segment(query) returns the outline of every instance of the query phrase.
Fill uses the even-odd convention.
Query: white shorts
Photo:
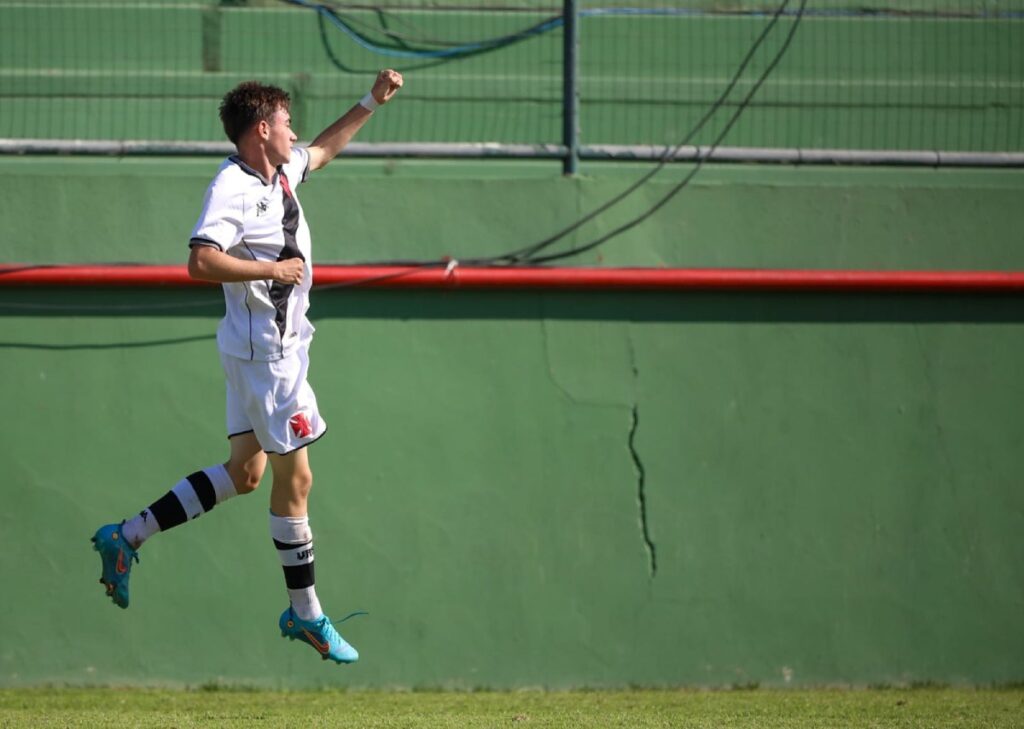
[[[308,363],[308,347],[303,346],[284,359],[273,361],[255,361],[245,360],[221,353],[221,359],[226,378],[226,424],[229,437],[252,431],[265,452],[283,455],[313,443],[327,431],[327,424],[320,416],[314,392],[307,381]]]

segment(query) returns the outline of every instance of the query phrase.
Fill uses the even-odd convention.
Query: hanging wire
[[[576,253],[566,253],[551,257],[538,257],[537,254],[563,239],[570,233],[629,197],[665,167],[675,157],[720,110],[745,72],[757,51],[768,37],[791,0],[783,0],[757,39],[746,54],[724,90],[701,118],[679,143],[667,151],[652,169],[612,199],[543,240],[520,249],[481,260],[491,263],[540,263],[566,257]],[[808,0],[803,0],[789,35],[769,65],[736,108],[723,132],[719,134],[711,148],[711,153],[716,149],[748,106],[757,91],[775,68],[788,48],[800,24]],[[695,166],[681,183],[672,189],[668,197],[635,221],[606,235],[580,249],[573,249],[578,253],[591,250],[644,220],[678,194],[700,170],[710,154],[698,160]]]
[[[567,251],[541,256],[534,255],[546,246],[534,248],[527,260],[530,264],[543,264],[575,256],[593,249],[642,223],[659,210],[680,192],[685,189],[718,147],[738,120],[754,96],[785,55],[794,37],[803,17],[803,12],[808,0],[801,0],[800,8],[781,47],[762,74],[751,88],[710,147],[705,155],[700,158],[688,175],[650,208],[626,223],[584,245],[573,248]]]
[[[383,45],[372,41],[354,28],[332,8],[324,4],[310,2],[306,0],[281,0],[289,4],[313,10],[352,39],[357,45],[376,54],[398,58],[419,59],[444,59],[466,57],[503,48],[535,36],[540,35],[561,26],[564,20],[559,16],[550,18],[518,32],[495,38],[468,43],[450,45],[440,49],[410,48],[403,42],[400,48],[397,44]],[[425,41],[437,45],[439,41]]]

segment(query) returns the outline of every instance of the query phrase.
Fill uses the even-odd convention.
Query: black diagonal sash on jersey
[[[299,208],[291,190],[289,182],[283,170],[279,171],[282,190],[284,212],[282,222],[284,245],[278,260],[281,261],[296,258],[305,259],[298,247],[295,237],[299,222]],[[283,343],[287,320],[287,302],[293,288],[293,284],[285,284],[275,281],[270,288],[270,299],[275,309],[275,322],[282,338]]]

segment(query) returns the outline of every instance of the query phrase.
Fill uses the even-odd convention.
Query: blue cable
[[[466,44],[440,50],[425,50],[409,51],[394,49],[371,43],[353,30],[339,18],[326,5],[300,0],[283,0],[288,3],[313,10],[327,19],[364,49],[382,55],[403,58],[428,59],[449,58],[467,55],[494,48],[547,32],[564,24],[561,16],[553,18],[539,25],[522,32],[490,40]]]
[[[315,11],[347,35],[357,44],[366,50],[381,55],[401,58],[422,59],[438,59],[459,57],[494,49],[548,32],[564,25],[564,17],[558,16],[526,30],[494,39],[454,46],[440,50],[400,50],[372,43],[350,27],[327,5],[307,0],[282,0],[287,3]],[[579,10],[579,17],[624,16],[687,16],[708,15],[707,11],[690,8],[643,8],[614,7]],[[862,10],[840,9],[819,9],[804,12],[805,16],[815,15],[825,17],[886,15],[884,11],[877,13],[866,13]],[[1022,14],[1011,11],[1001,14],[1012,18]],[[765,13],[753,10],[746,15],[760,15]],[[990,17],[987,12],[980,17]],[[782,13],[787,16],[794,11]]]
[[[564,25],[564,17],[557,16],[526,30],[498,38],[455,46],[441,50],[401,50],[379,45],[369,41],[338,17],[332,9],[326,5],[308,0],[283,0],[283,2],[315,11],[348,36],[358,45],[371,52],[381,55],[401,58],[430,59],[450,58],[468,55],[497,48],[551,31]],[[580,17],[621,16],[664,16],[697,15],[703,12],[690,9],[654,8],[600,8],[579,11]]]

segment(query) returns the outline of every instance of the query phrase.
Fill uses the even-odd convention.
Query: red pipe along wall
[[[315,268],[315,286],[322,287],[525,289],[687,290],[955,292],[1002,293],[1024,291],[1024,271],[894,271],[806,269],[656,268],[578,268],[480,267],[462,266],[453,261],[446,266],[378,266],[320,265]],[[0,286],[41,287],[45,286],[178,287],[211,285],[190,278],[184,266],[156,265],[60,265],[0,264]]]

